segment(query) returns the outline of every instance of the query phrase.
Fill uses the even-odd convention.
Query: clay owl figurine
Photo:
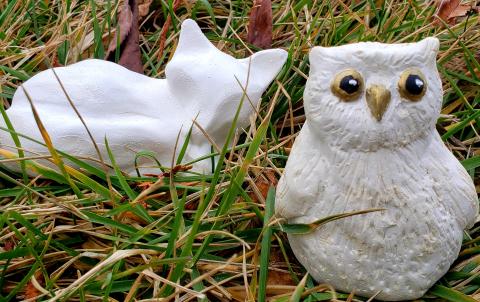
[[[276,198],[276,213],[291,223],[308,223],[333,214],[376,208],[385,210],[346,218],[329,223],[308,234],[289,234],[288,239],[297,258],[317,281],[331,284],[337,289],[369,297],[378,293],[376,299],[394,301],[419,298],[445,273],[460,252],[463,230],[474,224],[478,211],[478,200],[472,180],[460,163],[447,149],[435,128],[442,104],[442,86],[435,62],[440,42],[435,38],[428,38],[417,43],[403,44],[361,43],[329,48],[315,47],[310,52],[310,73],[304,94],[306,121],[294,145],[278,187]]]
[[[65,67],[55,68],[56,73],[90,130],[101,150],[104,159],[109,159],[103,142],[106,136],[119,168],[131,174],[135,174],[135,153],[144,150],[152,151],[161,164],[167,167],[171,165],[178,134],[178,148],[181,147],[194,119],[199,126],[194,126],[183,161],[190,161],[211,153],[212,144],[202,131],[207,133],[217,146],[223,146],[245,89],[251,103],[245,99],[236,124],[239,129],[249,125],[249,117],[264,91],[280,70],[288,56],[285,50],[277,49],[260,51],[245,59],[237,59],[220,51],[206,38],[193,20],[185,20],[182,25],[178,44],[173,57],[166,67],[166,79],[155,79],[128,70],[118,64],[101,60],[87,60]],[[46,70],[34,76],[22,85],[31,97],[41,119],[52,139],[54,147],[71,155],[89,158],[97,158],[97,153],[84,127],[72,108],[52,70]],[[13,98],[12,106],[6,111],[16,132],[43,141],[34,119],[31,108],[23,89],[18,88]],[[26,139],[20,139],[27,156],[49,153],[47,149],[36,143]],[[10,133],[0,130],[0,148],[16,151]],[[202,172],[211,171],[211,159],[195,163],[194,170]],[[160,173],[159,168],[142,168],[141,173]],[[4,121],[0,117],[0,126],[6,127]],[[19,171],[16,164],[9,167]]]

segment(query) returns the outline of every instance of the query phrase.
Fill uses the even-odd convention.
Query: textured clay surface
[[[437,39],[429,38],[417,43],[392,45],[376,43],[362,43],[330,48],[314,47],[310,54],[310,74],[304,95],[307,120],[295,142],[283,175],[279,183],[276,198],[276,213],[292,223],[308,223],[333,214],[377,208],[386,210],[351,217],[331,222],[306,235],[289,235],[289,240],[295,255],[317,281],[331,284],[337,289],[369,297],[379,292],[376,299],[396,301],[419,298],[446,272],[460,251],[463,230],[473,224],[478,212],[478,200],[472,180],[463,167],[445,146],[435,128],[442,101],[441,83],[436,67]],[[332,91],[331,84],[336,74],[346,69],[355,69],[364,79],[363,91],[356,100],[342,101]],[[403,98],[398,90],[401,73],[413,66],[425,76],[426,90],[422,98],[414,101]],[[375,85],[389,91],[391,96],[381,120],[376,119],[367,105],[365,90]]]
[[[103,154],[103,158],[108,160],[104,142],[106,136],[119,168],[131,174],[135,174],[134,162],[136,151],[151,150],[163,166],[171,167],[173,152],[179,153],[194,119],[218,146],[223,146],[245,87],[249,98],[255,107],[264,91],[280,70],[288,56],[284,50],[276,49],[261,51],[246,59],[236,59],[220,51],[207,40],[194,20],[185,20],[182,25],[178,46],[172,59],[166,67],[166,79],[155,79],[137,73],[111,62],[100,60],[87,60],[65,67],[55,68],[56,73],[93,135]],[[36,75],[22,85],[31,97],[34,105],[56,148],[75,156],[99,159],[93,145],[79,119],[70,105],[51,69]],[[16,92],[7,113],[16,131],[43,142],[35,122],[30,105],[21,86]],[[211,143],[197,126],[193,126],[191,140],[184,158],[186,162],[211,153]],[[49,153],[47,149],[27,139],[21,139],[22,146],[27,150],[26,157]],[[246,98],[237,123],[238,128],[249,126],[249,117],[253,110],[252,105]],[[16,152],[9,132],[0,131],[0,147]],[[194,164],[195,171],[211,171],[211,159]],[[142,168],[141,173],[160,173],[159,168]],[[177,151],[174,147],[180,132]],[[20,170],[17,165],[11,164],[10,168]],[[2,118],[0,125],[6,127]],[[43,164],[51,165],[43,160]],[[148,160],[150,165],[155,162]]]

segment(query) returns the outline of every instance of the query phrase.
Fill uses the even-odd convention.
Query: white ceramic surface
[[[134,162],[135,154],[142,150],[152,150],[163,166],[170,167],[177,137],[180,131],[178,154],[194,118],[219,147],[223,145],[243,93],[242,86],[247,88],[247,94],[255,107],[258,103],[262,94],[280,70],[288,54],[282,49],[263,50],[246,59],[236,59],[222,52],[210,43],[193,20],[185,20],[182,25],[178,46],[173,57],[167,66],[165,79],[155,79],[133,72],[112,62],[90,59],[65,67],[54,68],[57,74],[100,147],[105,161],[109,162],[104,143],[106,136],[120,169],[135,175]],[[37,74],[23,84],[29,94],[56,148],[69,154],[83,157],[98,158],[93,145],[84,127],[71,107],[52,71],[47,70]],[[14,95],[12,106],[6,111],[16,131],[38,140],[43,141],[35,123],[29,102],[20,87]],[[190,143],[183,162],[187,162],[211,153],[211,144],[198,127],[194,126]],[[253,110],[251,103],[245,99],[237,124],[238,128],[249,126],[249,117]],[[27,150],[27,156],[49,153],[45,148],[25,139],[21,139],[22,146]],[[0,131],[0,147],[11,150],[14,144],[8,132]],[[202,172],[211,171],[211,159],[194,164],[194,170]],[[142,173],[160,173],[159,168],[141,168]],[[9,165],[18,171],[19,165]],[[1,126],[5,127],[4,120],[0,119]],[[154,161],[148,160],[149,165],[153,165]]]
[[[283,175],[279,183],[276,198],[276,214],[288,218],[289,223],[308,223],[333,214],[383,207],[383,212],[370,213],[331,222],[309,234],[288,236],[295,255],[317,281],[331,284],[337,289],[369,297],[380,292],[376,299],[396,301],[419,298],[440,278],[445,274],[459,253],[464,229],[473,224],[478,212],[478,200],[472,180],[463,167],[445,146],[435,127],[442,103],[442,85],[436,66],[436,59],[439,43],[436,38],[428,38],[418,43],[400,44],[361,43],[329,48],[315,47],[310,51],[310,73],[304,95],[306,122],[294,144]],[[343,101],[331,91],[336,74],[348,69],[355,69],[363,79],[363,88],[355,100]],[[424,74],[426,92],[420,100],[412,101],[400,96],[399,87],[402,73],[413,68]],[[374,86],[381,88],[389,102],[379,121],[367,103],[366,91]]]

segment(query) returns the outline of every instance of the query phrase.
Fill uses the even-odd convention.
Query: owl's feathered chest
[[[413,142],[395,150],[380,149],[375,152],[353,152],[334,150],[325,145],[319,144],[317,139],[310,135],[307,124],[297,139],[282,177],[277,187],[276,204],[276,214],[288,218],[290,223],[308,223],[335,214],[378,208],[384,210],[345,218],[327,223],[311,233],[303,235],[289,234],[289,240],[297,257],[317,280],[343,287],[343,280],[349,279],[360,284],[374,280],[381,280],[380,288],[364,289],[364,293],[370,294],[380,289],[387,291],[396,289],[424,290],[430,286],[429,279],[436,280],[446,271],[457,254],[460,247],[463,229],[474,222],[478,212],[478,202],[473,184],[465,170],[445,147],[435,131],[423,141]],[[399,280],[397,275],[408,275],[409,279]]]
[[[414,219],[430,224],[433,217],[450,220],[462,229],[474,219],[476,211],[476,193],[468,175],[460,164],[445,147],[434,130],[422,139],[394,149],[380,149],[375,152],[358,152],[346,150],[333,150],[324,144],[319,144],[309,131],[308,126],[303,128],[290,157],[284,178],[279,186],[279,206],[293,206],[296,217],[291,217],[297,222],[309,222],[334,214],[381,207],[385,211],[349,218],[353,229],[368,222],[382,228],[392,225],[400,225]],[[282,190],[286,197],[282,199]],[[408,231],[409,225],[403,227]]]

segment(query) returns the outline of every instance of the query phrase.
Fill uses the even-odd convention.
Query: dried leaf
[[[472,8],[470,5],[462,4],[461,4],[450,14],[449,18],[454,19],[458,17],[463,17],[467,15],[468,13]]]
[[[255,0],[252,8],[250,13],[248,31],[247,42],[260,48],[271,48],[272,44],[272,32],[273,28],[271,0]]]
[[[143,189],[141,190],[146,189],[148,188],[154,184],[154,182],[146,181],[144,182],[142,182],[136,185],[137,187]],[[150,174],[147,174],[147,176],[150,176]],[[159,175],[154,175],[155,177]]]
[[[128,222],[129,219],[139,223],[142,224],[148,223],[147,222],[147,221],[141,217],[131,211],[127,211],[120,214],[120,218],[121,218],[123,223]],[[123,221],[126,220],[128,221]]]
[[[164,173],[163,174],[164,177],[168,177],[172,174],[174,175],[179,172],[184,172],[189,170],[192,169],[193,166],[191,165],[175,165],[171,170]]]
[[[450,16],[451,13],[459,6],[460,2],[460,0],[439,0],[441,1],[436,1],[437,3],[437,14],[436,12],[437,17],[443,20],[448,23]]]
[[[28,300],[32,299],[32,301],[36,301],[35,297],[37,297],[42,294],[41,293],[34,285],[32,281],[31,279],[26,285],[25,287],[24,296],[25,300]],[[33,278],[35,278],[40,285],[44,287],[44,279],[42,274],[40,270],[37,270],[34,274]]]
[[[15,247],[15,242],[10,239],[6,239],[4,243],[4,248],[3,246],[4,251],[8,251],[6,252],[13,250]]]
[[[57,53],[55,53],[54,52],[53,57],[51,61],[51,66],[54,67],[63,67],[64,65],[60,63],[59,59],[58,58]]]
[[[114,37],[111,41],[106,54],[105,59],[109,61],[115,62],[117,50],[117,46],[118,44],[119,58],[118,63],[123,66],[131,70],[139,73],[143,73],[143,68],[139,43],[139,30],[138,26],[139,10],[136,0],[128,0],[118,13],[118,29]]]
[[[292,278],[289,272],[285,270],[271,270],[268,272],[267,285],[283,285],[296,286],[297,284]],[[285,265],[285,260],[281,251],[277,248],[272,248],[270,254],[270,262],[269,266],[274,267],[278,266],[279,268],[283,268]]]
[[[268,191],[271,186],[276,187],[278,180],[275,175],[274,171],[270,169],[265,169],[262,175],[259,175],[259,176],[255,182],[255,185],[260,193],[264,199],[266,199],[268,192]],[[260,202],[254,192],[249,192],[248,194],[251,199],[255,202],[258,203]]]
[[[64,65],[60,63],[57,56],[55,56],[52,62],[52,67],[63,67]]]
[[[466,4],[461,4],[461,0],[436,0],[437,8],[438,6],[436,16],[444,21],[449,24],[453,25],[457,22],[457,18],[466,16],[472,10],[476,10],[476,8],[470,5]]]
[[[142,18],[148,15],[150,8],[151,3],[152,5],[153,0],[139,0],[138,7],[139,13],[139,17]]]

